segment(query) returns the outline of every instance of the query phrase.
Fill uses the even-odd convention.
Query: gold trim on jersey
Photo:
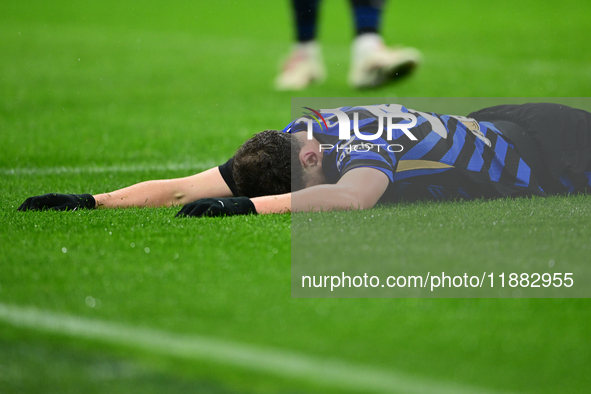
[[[439,162],[435,161],[423,160],[400,160],[396,169],[396,172],[400,172],[405,171],[421,169],[437,169],[450,168],[454,168],[454,166]]]

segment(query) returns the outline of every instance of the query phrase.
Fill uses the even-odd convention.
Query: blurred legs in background
[[[356,37],[353,42],[351,51],[352,55],[349,76],[349,84],[356,88],[366,88],[375,87],[400,78],[406,75],[416,67],[420,61],[421,56],[418,50],[411,48],[389,48],[385,46],[379,32],[380,23],[384,0],[350,0],[353,14],[356,32]],[[296,31],[296,43],[275,82],[276,88],[280,90],[300,90],[315,82],[321,83],[325,80],[326,74],[320,46],[316,40],[319,0],[292,0]]]
[[[295,24],[296,42],[289,56],[283,65],[280,75],[277,77],[275,85],[278,90],[300,90],[306,87],[313,82],[323,82],[326,76],[326,73],[319,44],[315,41],[316,35],[318,10],[319,0],[292,0],[293,15]]]

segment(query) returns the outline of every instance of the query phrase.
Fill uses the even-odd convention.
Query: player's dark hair
[[[303,145],[297,138],[293,138],[291,134],[280,132],[276,130],[267,130],[255,135],[244,143],[237,151],[234,157],[232,168],[233,176],[237,188],[241,195],[252,197],[287,193],[292,191],[292,171],[294,171],[295,183],[299,188],[303,181],[303,170],[299,158],[299,153]],[[295,165],[292,170],[292,162],[295,155],[296,159]]]
[[[291,134],[291,191],[295,192],[296,191],[306,188],[306,180],[303,166],[300,160],[300,153],[304,145],[303,141]]]

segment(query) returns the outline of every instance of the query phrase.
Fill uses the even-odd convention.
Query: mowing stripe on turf
[[[45,175],[68,174],[106,173],[121,173],[132,172],[155,171],[170,171],[185,170],[200,171],[211,168],[221,163],[216,163],[212,161],[205,161],[196,163],[184,164],[175,163],[152,165],[148,164],[144,165],[125,165],[103,166],[71,167],[51,167],[29,168],[0,168],[1,175]]]
[[[347,363],[336,360],[324,359],[293,352],[234,342],[203,336],[185,335],[80,317],[47,311],[29,307],[22,307],[0,303],[0,320],[14,326],[28,328],[53,333],[123,345],[150,351],[155,353],[228,365],[289,378],[301,379],[333,387],[364,392],[396,393],[479,394],[490,394],[499,392],[445,382],[440,382],[416,376],[370,366]]]

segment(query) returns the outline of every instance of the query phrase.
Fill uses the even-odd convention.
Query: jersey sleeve
[[[235,182],[233,176],[233,162],[234,158],[232,157],[225,163],[219,166],[218,168],[223,179],[226,183],[234,196],[240,196]]]

